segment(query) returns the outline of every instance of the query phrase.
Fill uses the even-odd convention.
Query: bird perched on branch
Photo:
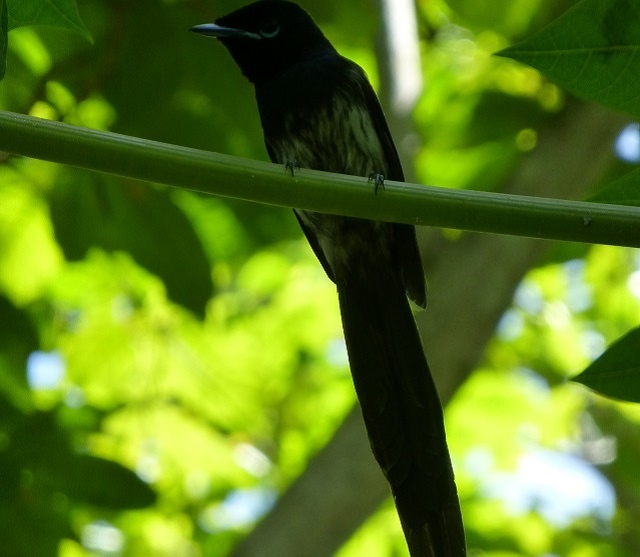
[[[426,307],[425,279],[413,226],[296,210],[295,214],[311,246],[327,274],[336,285],[352,375],[373,452],[390,485],[412,557],[458,557],[466,555],[463,525],[445,433],[442,409],[424,352],[408,298],[420,307]],[[281,0],[261,0],[218,19],[215,23],[195,26],[193,32],[217,38],[228,50],[244,75],[253,83],[268,153],[273,163],[360,176],[373,176],[376,186],[370,195],[382,195],[377,186],[384,186],[384,178],[403,182],[403,171],[380,104],[363,70],[355,63],[339,55],[309,15],[296,4]]]

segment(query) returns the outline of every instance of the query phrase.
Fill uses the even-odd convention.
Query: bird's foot
[[[379,188],[385,189],[384,181],[385,179],[384,174],[373,171],[369,175],[368,179],[371,183],[372,180],[374,184],[374,194],[377,195]]]
[[[294,160],[287,160],[285,164],[285,169],[291,174],[292,178],[297,170],[298,171],[300,168],[299,164],[297,160],[293,159]]]

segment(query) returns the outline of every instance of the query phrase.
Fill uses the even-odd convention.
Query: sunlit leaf
[[[604,395],[618,399],[634,402],[640,402],[640,346],[640,327],[630,332],[610,346],[608,350],[604,353],[580,374],[572,379]]]
[[[6,165],[0,167],[0,251],[0,287],[14,303],[19,304],[33,301],[36,297],[40,296],[60,268],[61,260],[60,251],[54,240],[51,224],[47,214],[46,207],[41,198],[29,186],[29,182]]]
[[[8,16],[9,29],[13,29],[21,26],[40,25],[56,27],[78,32],[90,40],[91,36],[80,16],[75,0],[5,0],[8,6]]]
[[[524,41],[499,52],[498,55],[512,58],[536,68],[550,79],[580,97],[635,114],[640,114],[640,98],[638,94],[637,77],[640,72],[640,7],[635,0],[583,0],[548,26]]]

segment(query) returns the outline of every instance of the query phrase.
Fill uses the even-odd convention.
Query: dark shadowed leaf
[[[80,17],[75,0],[5,0],[8,6],[8,18],[9,28],[12,29],[23,26],[40,25],[62,28],[80,33],[88,39],[91,39],[91,35]]]
[[[26,364],[28,355],[38,348],[38,337],[33,325],[23,312],[17,308],[8,300],[0,294],[0,391],[4,391],[11,400],[17,401],[29,396],[26,378]]]
[[[640,327],[633,330],[614,343],[596,360],[580,374],[572,379],[604,395],[618,399],[634,402],[640,402]]]
[[[69,260],[80,260],[93,245],[109,251],[121,250],[129,252],[138,263],[162,279],[172,300],[201,316],[213,290],[209,263],[201,243],[190,222],[166,193],[144,184],[131,182],[125,186],[111,178],[86,175],[84,185],[72,186],[60,182],[50,196],[52,218],[57,239]]]
[[[627,174],[621,178],[608,185],[589,198],[589,201],[604,203],[608,203],[626,205],[640,206],[640,170],[636,170]]]
[[[8,40],[8,18],[6,0],[0,0],[0,79],[3,78],[6,71],[6,63]]]
[[[578,96],[637,115],[640,114],[640,90],[637,77],[640,73],[640,4],[635,0],[583,0],[548,26],[524,41],[499,52],[498,55],[512,58],[536,68],[550,79]]]
[[[33,486],[44,493],[61,493],[73,500],[100,507],[115,509],[129,509],[146,507],[155,501],[155,492],[132,471],[118,463],[87,454],[80,454],[70,449],[66,431],[59,424],[55,412],[39,412],[26,417],[21,425],[14,432],[12,440],[12,455],[24,470],[28,470],[33,476]]]

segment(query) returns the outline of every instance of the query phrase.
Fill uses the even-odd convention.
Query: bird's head
[[[260,0],[220,18],[213,23],[195,26],[190,30],[199,34],[216,38],[227,48],[245,76],[254,83],[259,83],[276,76],[297,63],[327,51],[336,52],[308,13],[294,3],[282,0]]]

